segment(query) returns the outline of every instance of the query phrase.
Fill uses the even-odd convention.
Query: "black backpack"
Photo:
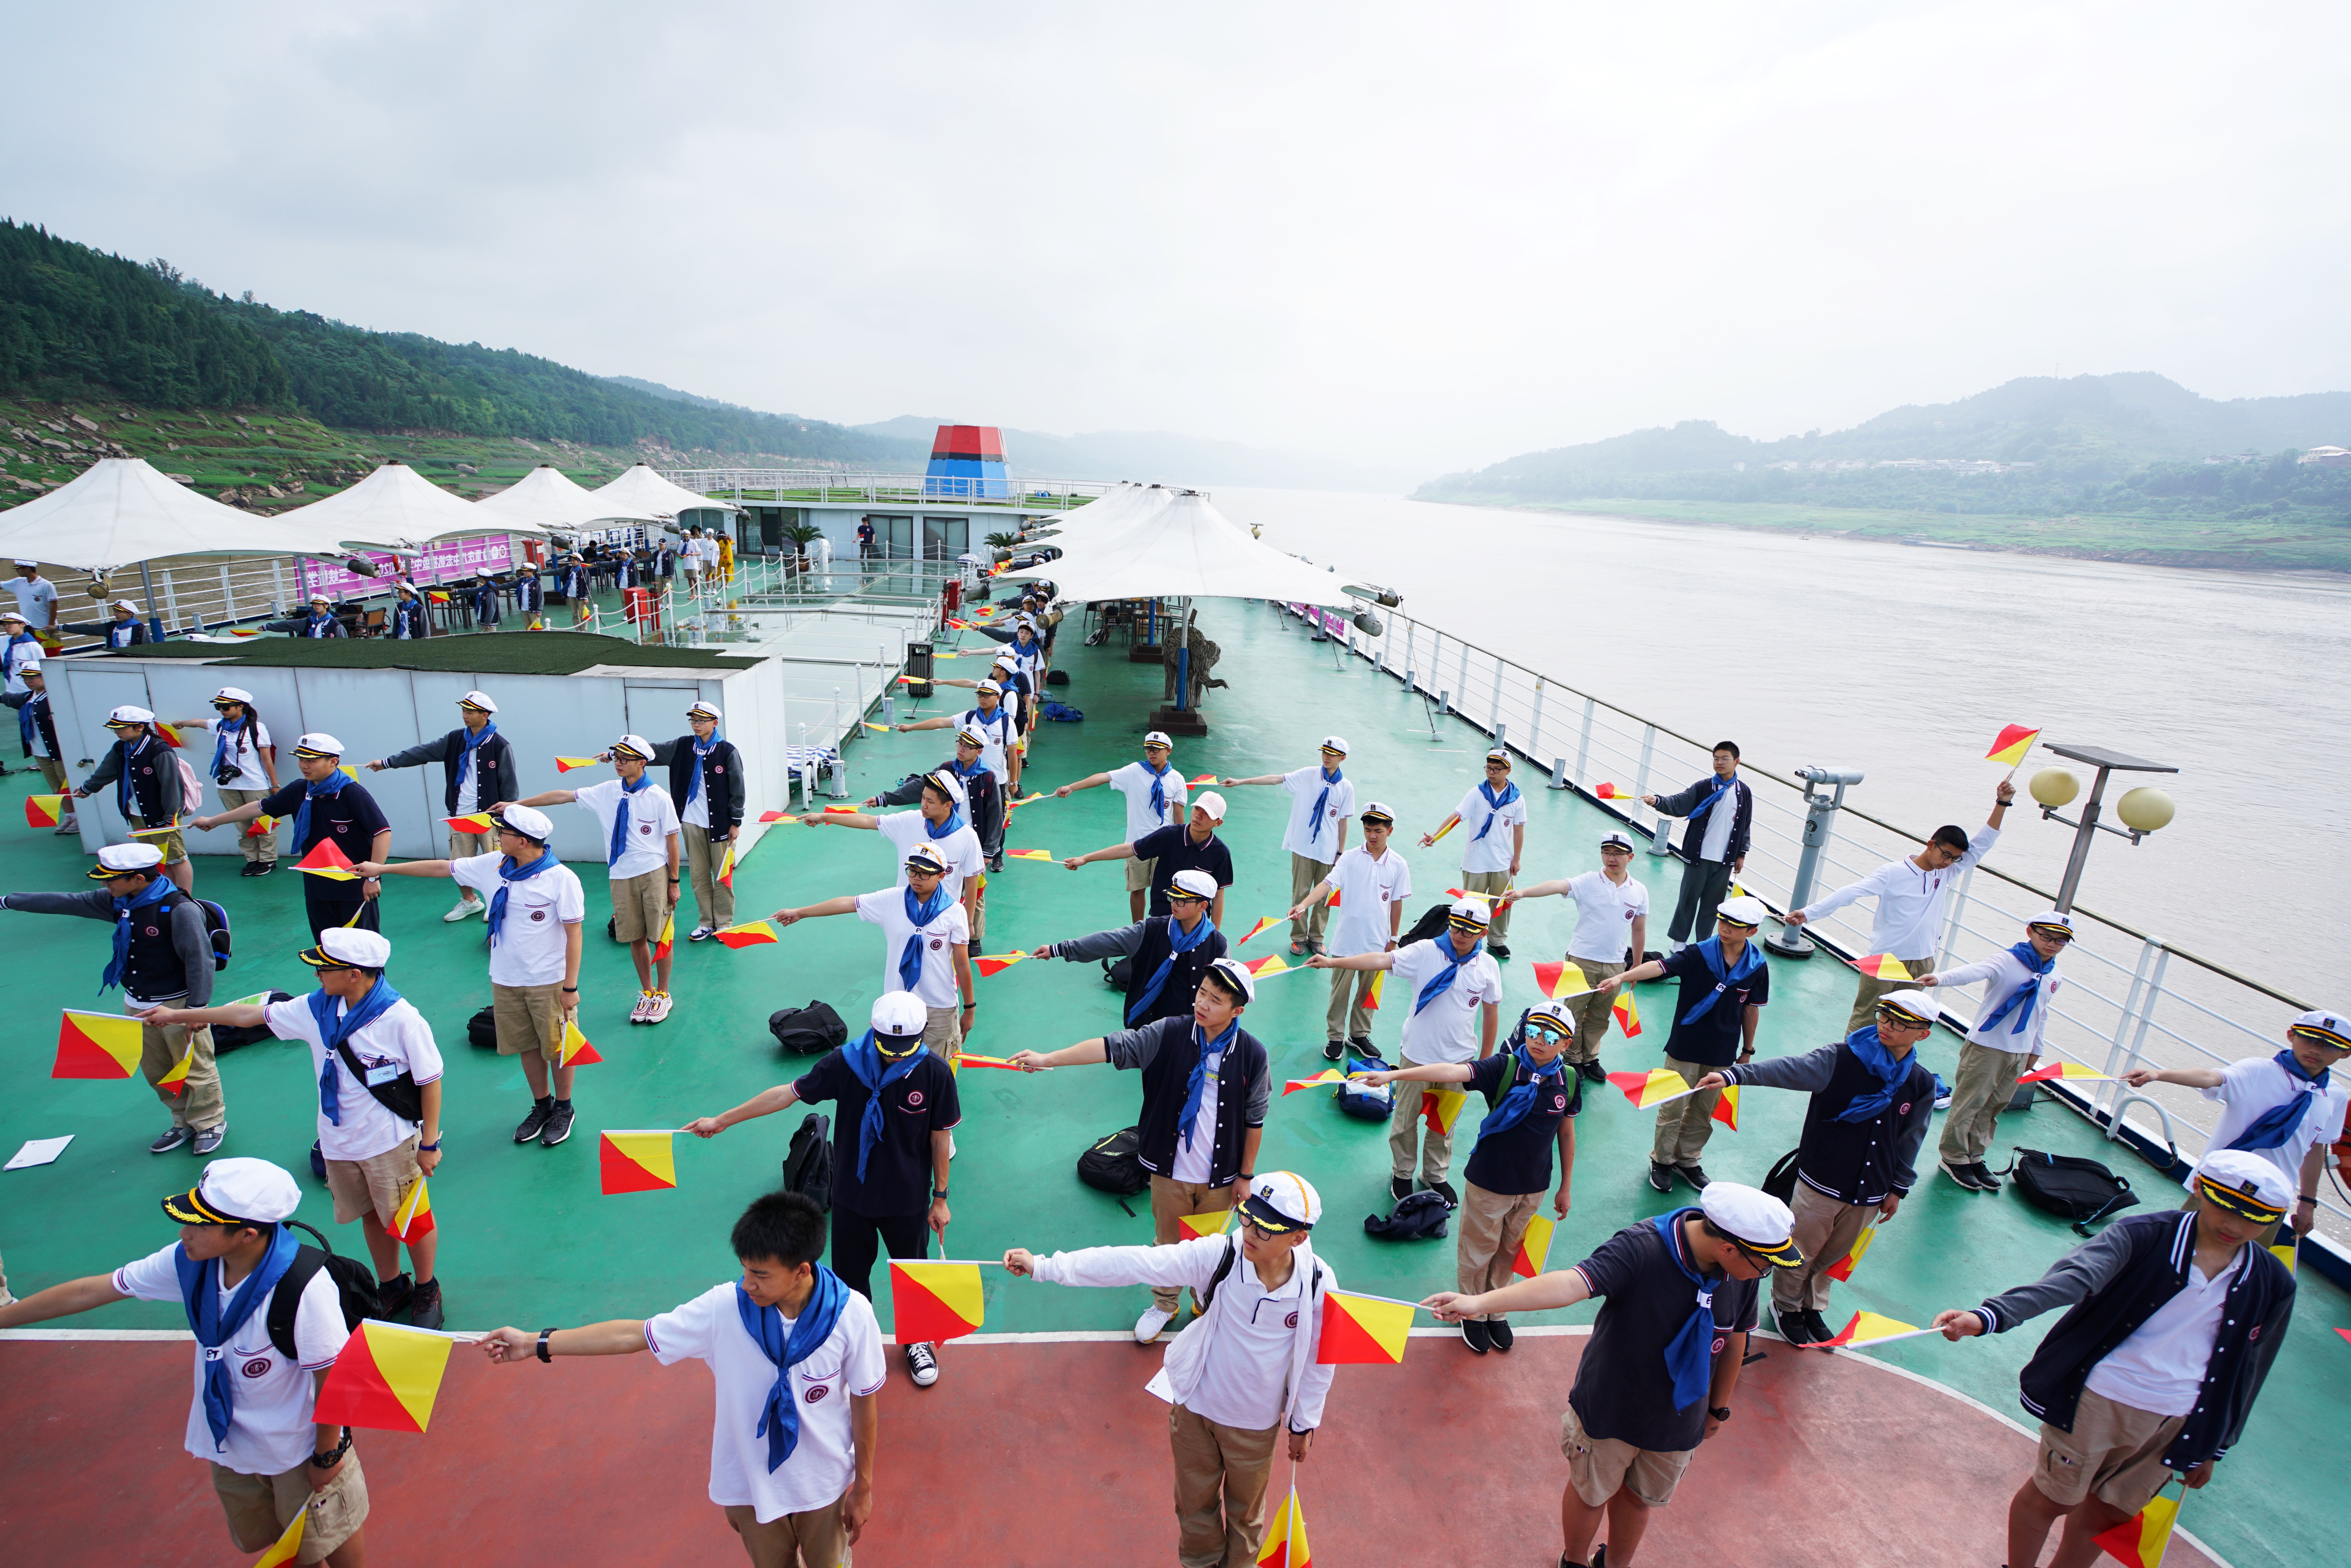
[[[1444,934],[1451,903],[1447,902],[1431,905],[1397,941],[1398,950],[1410,943],[1433,939]]]
[[[1087,1186],[1123,1198],[1142,1194],[1149,1188],[1149,1176],[1139,1157],[1139,1128],[1132,1126],[1095,1141],[1077,1157],[1077,1177]]]
[[[1114,960],[1103,962],[1103,972],[1106,984],[1123,993],[1129,989],[1133,982],[1134,964],[1131,956],[1122,956]]]
[[[1761,1190],[1785,1204],[1792,1204],[1798,1177],[1797,1174],[1801,1149],[1789,1151],[1774,1164],[1761,1185]]]
[[[294,1260],[275,1288],[265,1313],[269,1340],[287,1359],[299,1361],[294,1331],[300,1298],[312,1279],[323,1267],[335,1283],[346,1330],[356,1330],[363,1320],[381,1317],[377,1281],[371,1268],[359,1260],[338,1255],[321,1233],[304,1222],[289,1219],[283,1223],[311,1236],[319,1246],[299,1245]]]
[[[465,1028],[469,1045],[476,1048],[496,1050],[496,1042],[495,1005],[484,1007],[469,1018]]]
[[[2088,1237],[2090,1225],[2139,1202],[2127,1182],[2096,1161],[2076,1156],[2057,1155],[2017,1146],[2006,1175],[2011,1175],[2017,1190],[2039,1208],[2072,1222],[2075,1233]]]
[[[368,1082],[367,1071],[346,1040],[338,1045],[337,1052],[345,1067],[382,1107],[404,1122],[421,1123],[423,1116],[422,1089],[413,1075],[413,1069],[404,1067],[398,1075],[387,1082],[376,1083]]]
[[[215,1055],[236,1050],[274,1037],[266,1024],[246,1027],[215,1024],[212,1030],[213,1045]],[[290,993],[273,989],[267,996],[266,1002],[272,1005],[292,999]]]
[[[825,1211],[830,1212],[833,1171],[830,1117],[820,1113],[807,1114],[794,1130],[781,1168],[783,1189],[808,1197]]]
[[[801,1054],[818,1054],[843,1046],[848,1037],[848,1029],[837,1011],[823,1000],[814,999],[804,1008],[784,1009],[770,1015],[768,1027],[784,1050]]]
[[[1377,1239],[1397,1240],[1443,1239],[1447,1234],[1447,1221],[1453,1207],[1439,1194],[1428,1189],[1413,1193],[1397,1202],[1389,1217],[1367,1216],[1364,1223],[1366,1234]]]

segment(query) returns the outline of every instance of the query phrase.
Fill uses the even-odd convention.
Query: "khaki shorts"
[[[356,1444],[328,1487],[314,1496],[309,1486],[307,1465],[275,1476],[251,1476],[212,1463],[212,1478],[234,1542],[242,1552],[257,1552],[275,1543],[306,1500],[311,1504],[296,1561],[305,1564],[319,1563],[344,1544],[362,1525],[370,1510],[366,1482]]]
[[[162,852],[162,864],[168,865],[188,860],[182,833],[176,830],[164,834],[140,838],[137,841],[153,845]],[[143,819],[132,818],[129,820],[132,828],[142,829],[148,825]]]
[[[2034,1480],[2040,1490],[2053,1501],[2068,1510],[2080,1504],[2093,1492],[2124,1514],[2137,1514],[2174,1475],[2160,1459],[2185,1424],[2185,1416],[2165,1416],[2117,1403],[2085,1387],[2078,1401],[2072,1432],[2064,1432],[2045,1423],[2042,1426]]]
[[[1130,858],[1126,861],[1125,887],[1128,892],[1149,891],[1156,859]]]
[[[494,833],[474,834],[453,830],[447,834],[450,859],[472,858],[493,852],[497,848],[496,837]],[[469,896],[479,897],[476,890],[460,889]]]
[[[371,1210],[380,1223],[389,1228],[403,1189],[422,1172],[416,1157],[421,1137],[421,1131],[390,1150],[357,1162],[326,1158],[327,1184],[333,1197],[336,1224],[348,1224]]]
[[[1654,1508],[1667,1506],[1694,1451],[1659,1452],[1640,1449],[1621,1440],[1590,1437],[1572,1408],[1562,1413],[1561,1448],[1570,1465],[1571,1482],[1587,1507],[1601,1508],[1620,1490],[1627,1490],[1643,1503]]]
[[[493,1013],[498,1055],[517,1056],[536,1051],[545,1056],[559,1039],[564,1008],[560,982],[533,987],[493,986]]]
[[[657,941],[670,912],[666,895],[668,873],[665,867],[658,867],[631,878],[611,881],[610,888],[616,922],[615,935],[618,940],[630,943]]]
[[[923,1038],[924,1043],[932,1052],[953,1066],[959,1061],[963,1038],[959,1029],[960,1007],[931,1008],[925,1006],[926,1020]]]

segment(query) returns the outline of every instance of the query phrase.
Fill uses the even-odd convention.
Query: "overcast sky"
[[[0,213],[132,257],[165,256],[213,287],[367,325],[510,347],[746,403],[851,423],[914,413],[1051,431],[1157,428],[1438,470],[1694,416],[1764,438],[1970,393],[2021,374],[2151,370],[2216,398],[2351,388],[2345,134],[2351,116],[2351,6],[1960,3],[1625,6],[1159,5],[382,5],[12,6]]]

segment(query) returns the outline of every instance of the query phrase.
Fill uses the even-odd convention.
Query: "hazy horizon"
[[[24,71],[0,113],[12,152],[0,212],[133,258],[164,257],[214,287],[371,327],[510,348],[753,407],[858,425],[925,411],[1047,433],[1155,431],[1433,474],[1694,418],[1764,440],[1970,395],[2019,376],[2152,371],[2216,400],[2351,387],[2351,321],[2335,273],[2351,220],[2331,194],[2351,105],[2351,18],[2337,5],[2218,13],[2200,6],[2015,4],[1684,7],[1668,20],[1531,6],[1445,15],[1392,5],[1134,12],[1048,5],[1005,15],[908,5],[799,14],[754,6],[485,8],[441,5],[30,11],[11,20]]]

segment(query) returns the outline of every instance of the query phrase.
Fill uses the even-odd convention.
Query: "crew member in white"
[[[1305,904],[1309,891],[1328,875],[1346,844],[1348,821],[1354,813],[1354,787],[1342,770],[1349,747],[1345,739],[1333,734],[1322,742],[1320,765],[1286,773],[1221,780],[1224,787],[1280,785],[1291,794],[1292,805],[1282,844],[1290,854],[1293,904]],[[1302,915],[1291,920],[1290,953],[1322,952],[1328,904],[1315,904]]]
[[[1098,772],[1055,789],[1056,798],[1065,799],[1073,792],[1108,784],[1124,798],[1126,809],[1125,840],[1131,843],[1164,827],[1186,821],[1188,815],[1187,781],[1171,767],[1172,739],[1156,729],[1145,735],[1143,759],[1109,772]],[[1144,919],[1155,861],[1130,858],[1125,873],[1133,921]]]
[[[1521,869],[1527,814],[1523,795],[1510,779],[1511,760],[1506,748],[1495,747],[1485,756],[1484,780],[1468,792],[1447,821],[1419,841],[1426,849],[1457,826],[1464,831],[1461,864],[1464,891],[1481,894],[1494,913],[1489,933],[1488,952],[1499,960],[1510,956],[1506,942],[1510,905],[1504,896]]]
[[[2074,937],[2073,915],[2054,909],[2028,922],[2024,939],[1986,961],[1918,977],[1921,988],[1964,986],[1989,980],[1980,1015],[1959,1051],[1951,1099],[1938,1147],[1940,1167],[1955,1183],[1972,1190],[1999,1191],[2000,1182],[1984,1163],[1999,1116],[2017,1092],[2017,1077],[2038,1063],[2046,1026],[2064,978],[2055,973],[2055,961]]]
[[[1360,810],[1364,842],[1343,852],[1332,869],[1289,914],[1294,922],[1311,902],[1333,901],[1340,913],[1329,929],[1329,941],[1339,957],[1371,952],[1393,953],[1396,948],[1405,901],[1413,890],[1406,859],[1390,847],[1395,811],[1384,803],[1369,802]],[[1325,1059],[1339,1061],[1351,1043],[1366,1058],[1374,1053],[1370,1019],[1383,984],[1379,970],[1333,970],[1326,1021]]]
[[[1508,902],[1560,894],[1571,898],[1577,910],[1577,920],[1565,956],[1595,988],[1591,994],[1568,1001],[1577,1031],[1565,1057],[1583,1079],[1598,1084],[1606,1078],[1597,1055],[1610,1022],[1614,997],[1599,983],[1622,973],[1646,952],[1649,900],[1646,887],[1628,874],[1635,846],[1625,832],[1612,828],[1600,840],[1601,870],[1541,883],[1516,892]]]

